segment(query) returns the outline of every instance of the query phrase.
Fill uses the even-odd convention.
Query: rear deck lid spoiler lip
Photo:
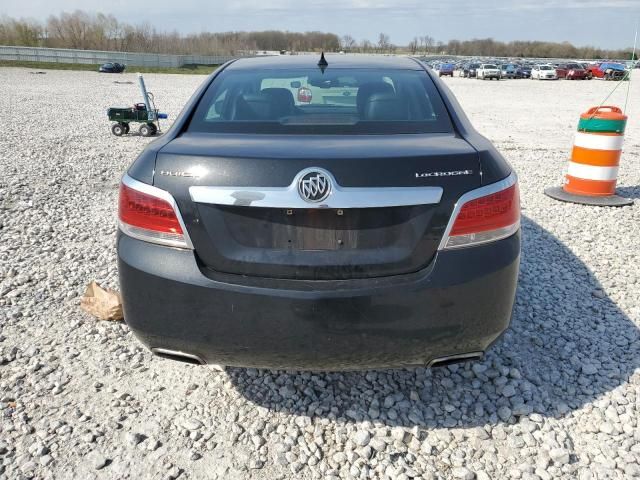
[[[196,203],[232,206],[239,206],[269,208],[302,209],[329,209],[374,208],[438,204],[441,200],[444,188],[436,186],[412,187],[343,187],[339,185],[332,174],[325,169],[312,167],[303,170],[297,174],[291,184],[285,187],[253,187],[213,186],[189,186],[189,193],[192,201]],[[299,191],[299,186],[304,176],[312,172],[320,172],[330,179],[330,191],[326,198],[318,202],[312,202],[304,199]]]

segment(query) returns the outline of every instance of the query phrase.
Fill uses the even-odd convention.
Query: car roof
[[[409,57],[374,55],[325,54],[325,58],[328,64],[327,69],[366,68],[400,69],[411,70],[423,70],[423,66],[413,59]],[[306,54],[302,55],[265,56],[237,59],[226,68],[232,70],[297,69],[316,68],[321,54],[313,55]]]

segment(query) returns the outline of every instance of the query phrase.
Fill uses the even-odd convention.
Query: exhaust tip
[[[472,352],[468,353],[458,354],[453,355],[438,357],[435,358],[429,362],[428,367],[432,368],[437,367],[442,367],[453,364],[458,363],[474,360],[480,360],[483,356],[485,352]]]
[[[201,365],[205,365],[206,363],[202,358],[196,355],[180,351],[173,350],[162,348],[151,348],[152,353],[159,357],[181,362],[191,364]]]

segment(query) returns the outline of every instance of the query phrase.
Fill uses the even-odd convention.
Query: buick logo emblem
[[[301,197],[308,202],[316,203],[325,200],[331,192],[331,181],[328,175],[319,171],[310,171],[301,177],[298,184],[298,190]]]

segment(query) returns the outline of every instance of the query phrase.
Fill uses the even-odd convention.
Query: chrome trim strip
[[[456,203],[440,243],[437,250],[440,251],[444,249],[456,218],[464,203],[488,195],[492,194],[510,187],[517,183],[517,176],[513,170],[510,175],[502,180],[470,191],[461,196]]]
[[[307,168],[298,173],[291,184],[287,187],[234,187],[212,186],[190,186],[189,191],[192,200],[197,203],[221,205],[244,206],[268,208],[301,209],[315,209],[328,208],[339,209],[389,207],[418,205],[439,203],[444,189],[435,186],[423,187],[341,187],[331,173],[321,168]],[[312,171],[322,172],[332,180],[332,191],[326,199],[318,203],[310,203],[304,200],[298,193],[298,183],[303,176]]]
[[[139,181],[131,177],[126,172],[121,179],[123,184],[133,189],[164,200],[168,202],[173,208],[182,229],[186,245],[187,248],[192,249],[194,248],[190,238],[178,206],[174,198],[169,192],[145,183]],[[142,237],[130,234],[130,229],[120,229],[126,234],[136,238],[154,243],[184,248],[184,245],[178,245],[164,242],[161,240],[155,242],[151,239],[147,237],[143,238]],[[119,220],[119,227],[122,223]]]

